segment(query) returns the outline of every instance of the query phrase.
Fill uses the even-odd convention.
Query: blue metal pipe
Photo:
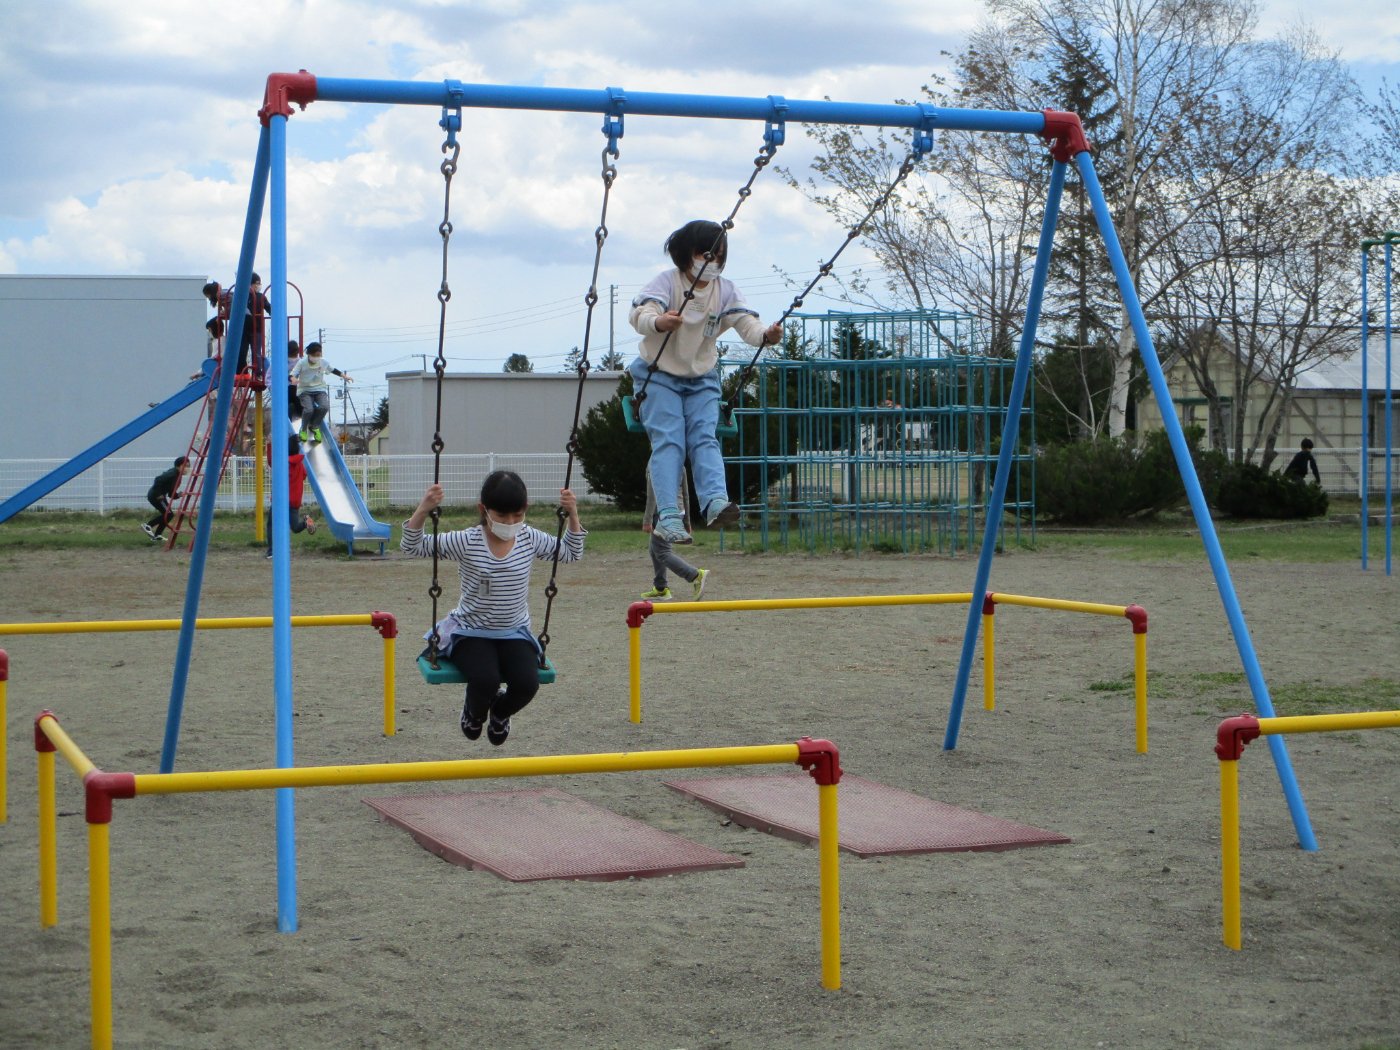
[[[286,380],[281,376],[273,376],[271,497],[273,560],[273,630],[275,761],[278,769],[294,766],[292,672],[288,441]],[[271,288],[278,290],[272,301],[272,337],[265,341],[267,373],[286,369],[287,298],[286,175],[286,117],[275,113],[269,120],[271,148],[270,169],[271,184],[270,205]],[[297,929],[297,879],[295,829],[295,791],[290,788],[278,788],[275,793],[275,807],[279,932],[294,933]]]
[[[1369,454],[1369,418],[1368,367],[1369,345],[1368,294],[1368,264],[1370,243],[1363,241],[1361,251],[1361,444],[1360,497],[1361,570],[1368,570],[1368,544]]]
[[[1400,234],[1386,232],[1384,249],[1385,341],[1384,365],[1385,373],[1384,420],[1385,452],[1385,522],[1384,526],[1385,572],[1389,577],[1392,572],[1393,524],[1393,369],[1392,353],[1393,336],[1392,310],[1392,246],[1395,239],[1400,239]]]
[[[159,772],[172,772],[194,639],[204,572],[211,538],[217,492],[217,473],[221,468],[234,390],[237,351],[240,346],[248,312],[236,298],[231,305],[230,320],[204,469],[204,477],[173,675]],[[267,183],[269,146],[267,127],[260,134],[238,267],[233,295],[246,301],[250,284]],[[208,475],[211,468],[216,475],[212,484]]]
[[[953,750],[956,746],[975,647],[983,611],[980,596],[987,592],[991,562],[1000,528],[1013,454],[1016,448],[1021,412],[1035,345],[1035,338],[1050,266],[1054,235],[1067,168],[1066,162],[1054,162],[1027,306],[1026,319],[1018,351],[1003,429],[995,477],[985,516],[985,526],[968,615],[944,743],[945,750]]]
[[[1101,187],[1089,153],[1079,153],[1076,160],[1136,338],[1140,358],[1149,379],[1204,546],[1258,713],[1263,717],[1274,717],[1274,710],[1207,505],[1179,420],[1172,408],[1172,399]],[[1304,802],[1292,770],[1282,735],[1269,735],[1269,745],[1302,849],[1311,851],[1317,848]]]
[[[969,130],[1037,134],[1045,128],[1041,112],[1028,113],[952,109],[920,104],[867,104],[765,97],[757,98],[626,91],[616,88],[598,90],[473,84],[454,82],[419,82],[316,77],[316,99],[327,101],[505,109],[787,121],[822,124],[842,124],[946,130]]]

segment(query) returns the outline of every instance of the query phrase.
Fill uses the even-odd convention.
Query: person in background
[[[643,530],[650,533],[649,554],[653,569],[653,584],[651,589],[642,593],[641,598],[647,600],[670,600],[673,595],[668,585],[667,574],[669,569],[692,585],[692,600],[699,601],[703,594],[710,570],[695,567],[673,552],[673,544],[659,535],[655,529],[657,514],[657,501],[648,469],[646,506],[644,512]],[[685,471],[677,501],[684,520],[688,506]]]
[[[1300,450],[1292,458],[1284,471],[1285,476],[1292,480],[1301,483],[1306,481],[1307,474],[1310,468],[1316,484],[1320,485],[1320,472],[1312,451],[1314,444],[1311,439],[1305,438],[1300,442]]]
[[[173,466],[155,477],[147,495],[148,502],[156,509],[157,514],[142,525],[143,530],[151,540],[157,542],[161,541],[163,532],[168,524],[171,510],[171,503],[175,496],[180,479],[187,471],[188,463],[186,456],[180,456],[174,460]]]
[[[300,439],[304,442],[317,442],[321,440],[319,429],[329,411],[329,389],[326,375],[332,374],[349,382],[354,382],[348,374],[330,366],[323,358],[321,343],[312,342],[307,345],[305,357],[292,368],[290,375],[296,382],[298,397],[301,409],[301,424]]]
[[[301,515],[306,473],[303,454],[297,437],[293,434],[289,437],[288,474],[288,511],[290,532],[294,534],[304,531],[314,536],[318,526],[313,518]],[[272,509],[269,505],[266,515],[267,558],[272,558]],[[272,447],[270,441],[267,446],[267,454],[270,464]]]

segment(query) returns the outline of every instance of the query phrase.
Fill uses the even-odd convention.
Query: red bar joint
[[[5,650],[0,649],[0,681],[7,681],[9,677],[9,659]]]
[[[42,729],[40,723],[45,718],[52,718],[57,721],[56,715],[50,710],[44,709],[36,716],[34,726],[35,752],[53,752],[57,750],[54,744]]]
[[[374,610],[371,614],[371,624],[384,639],[392,639],[397,637],[397,621],[393,614]]]
[[[1223,720],[1217,730],[1217,742],[1215,751],[1220,761],[1238,761],[1246,745],[1261,735],[1258,718],[1249,714],[1243,714]]]
[[[1148,622],[1147,610],[1137,605],[1130,605],[1125,608],[1124,616],[1131,621],[1134,634],[1147,634]]]
[[[1043,113],[1045,124],[1040,136],[1051,144],[1051,153],[1055,160],[1062,162],[1070,162],[1080,153],[1089,152],[1091,147],[1084,133],[1080,118],[1077,114],[1046,109]]]
[[[995,614],[996,608],[995,592],[985,592],[982,610],[983,616],[991,616]]]
[[[654,611],[653,603],[649,601],[636,601],[629,606],[627,616],[627,626],[631,629],[639,628],[642,624]]]
[[[811,773],[818,785],[828,786],[838,784],[843,772],[839,764],[839,752],[835,745],[828,740],[803,737],[797,743],[799,753],[797,764]]]
[[[307,105],[317,99],[316,77],[303,69],[296,73],[276,73],[269,75],[266,85],[263,107],[258,111],[260,122],[266,127],[272,115],[292,116],[292,105],[296,104],[304,111]]]
[[[86,801],[86,821],[90,824],[101,824],[110,823],[112,816],[112,800],[118,798],[135,798],[135,773],[108,773],[94,769],[84,777]]]

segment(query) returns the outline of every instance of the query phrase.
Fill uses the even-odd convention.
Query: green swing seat
[[[450,684],[464,684],[465,680],[456,666],[448,660],[440,657],[438,661],[439,666],[434,669],[426,652],[417,656],[417,664],[421,674],[427,684],[431,685]],[[554,683],[556,679],[556,668],[546,656],[539,670],[539,681],[541,685]]]
[[[738,436],[739,431],[732,405],[722,400],[716,430],[716,437],[720,439]],[[634,398],[632,395],[624,395],[621,400],[624,419],[628,432],[645,433],[645,427],[637,416]]]

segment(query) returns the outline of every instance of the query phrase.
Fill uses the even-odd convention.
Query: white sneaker
[[[160,539],[148,523],[143,523],[142,528],[146,535],[153,541],[157,541]]]
[[[697,577],[692,581],[693,595],[692,600],[697,601],[701,600],[710,571],[702,568],[697,570]]]

